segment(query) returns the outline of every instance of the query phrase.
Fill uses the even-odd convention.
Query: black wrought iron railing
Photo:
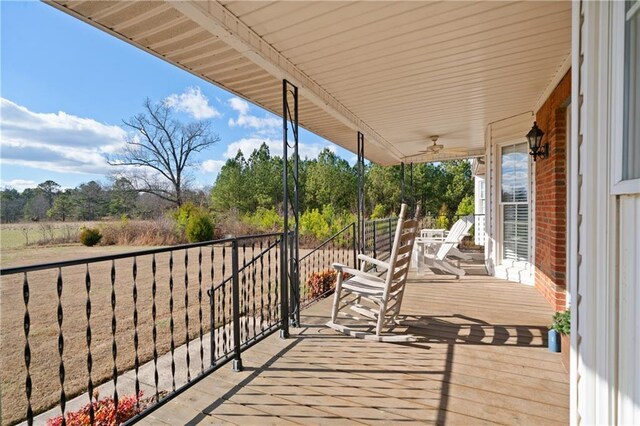
[[[237,370],[242,369],[242,352],[278,330],[286,337],[290,323],[299,322],[300,310],[332,292],[336,276],[331,265],[337,263],[357,266],[357,227],[353,222],[312,250],[301,249],[299,262],[292,261],[293,232],[288,232],[286,253],[283,233],[262,234],[104,256],[5,269],[0,270],[3,309],[0,354],[2,361],[2,423],[45,421],[58,415],[57,424],[64,425],[69,414],[82,411],[92,425],[101,422],[96,416],[101,402],[107,399],[114,409],[109,423],[132,423],[145,416],[228,362]],[[367,221],[365,225],[365,253],[383,259],[391,251],[397,218]]]
[[[364,244],[364,253],[378,259],[384,259],[390,256],[398,219],[397,217],[390,217],[392,218],[378,219],[365,221],[364,227],[365,233]]]
[[[274,233],[230,238],[208,242],[0,270],[4,311],[2,320],[3,400],[3,424],[26,420],[30,425],[37,414],[58,406],[59,424],[65,425],[67,414],[82,407],[91,424],[95,424],[99,399],[110,398],[114,407],[112,420],[116,425],[131,417],[122,410],[137,414],[128,422],[137,420],[229,361],[233,361],[234,368],[241,369],[241,352],[287,324],[289,275],[283,265],[283,233]]]
[[[308,306],[314,302],[325,297],[334,291],[332,285],[335,281],[336,272],[332,267],[332,263],[340,263],[352,266],[356,264],[356,224],[353,223],[345,227],[312,250],[301,250],[301,256],[299,260],[300,288],[300,304],[301,308]]]

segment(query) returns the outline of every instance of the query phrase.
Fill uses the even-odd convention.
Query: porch
[[[558,355],[549,353],[546,347],[546,331],[552,312],[550,306],[533,287],[472,273],[458,280],[450,276],[411,274],[401,311],[409,326],[397,329],[421,337],[419,342],[407,344],[380,343],[345,337],[323,326],[328,319],[331,299],[327,298],[304,310],[301,316],[302,327],[291,330],[291,338],[284,340],[274,335],[243,353],[244,372],[232,372],[229,366],[216,371],[142,420],[146,424],[234,423],[239,424],[324,424],[424,422],[437,423],[567,424],[569,420],[569,382]]]

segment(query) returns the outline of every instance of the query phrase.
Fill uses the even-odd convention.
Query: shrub
[[[326,297],[335,287],[337,277],[337,273],[334,269],[330,269],[320,272],[312,273],[307,280],[307,287],[311,300],[321,296]]]
[[[456,213],[457,216],[465,216],[474,213],[475,204],[474,197],[469,194],[462,199],[457,208]]]
[[[108,397],[87,404],[79,410],[74,412],[68,412],[65,417],[66,424],[72,426],[87,426],[91,425],[90,418],[90,412],[91,406],[93,406],[95,423],[97,425],[116,425],[116,414],[115,403],[112,397]],[[118,402],[117,415],[118,424],[123,423],[133,417],[141,411],[148,405],[149,401],[142,399],[142,391],[137,395],[132,395],[119,398]],[[63,424],[63,419],[61,415],[53,418],[47,419],[46,426],[59,426]],[[137,409],[137,401],[140,406],[140,410]]]
[[[99,243],[102,238],[102,234],[100,232],[97,228],[83,228],[80,234],[80,242],[84,245],[90,247],[95,245]]]
[[[448,218],[449,213],[449,210],[446,204],[443,204],[440,209],[438,215],[437,219],[436,217],[435,225],[437,229],[449,229],[450,223],[449,216]]]
[[[208,241],[212,240],[214,235],[214,229],[213,224],[208,215],[200,214],[193,214],[189,217],[186,229],[186,236],[188,241],[192,243]]]
[[[268,209],[260,207],[252,214],[246,214],[243,218],[243,222],[250,226],[253,229],[258,232],[270,232],[280,230],[283,228],[283,218],[274,208]]]
[[[300,220],[300,233],[302,237],[313,238],[320,240],[327,239],[330,235],[330,227],[328,222],[318,209],[311,209],[313,210],[308,210],[301,215]]]
[[[474,214],[475,208],[475,204],[474,197],[470,195],[466,195],[461,201],[458,206],[456,212],[456,216],[461,219],[462,217],[470,214]],[[474,238],[475,234],[475,225],[470,228],[469,233],[472,239]]]
[[[100,228],[103,236],[102,245],[134,245],[153,246],[170,245],[177,244],[184,241],[176,231],[175,225],[171,219],[163,218],[153,221],[126,221],[101,223]]]
[[[554,330],[561,334],[566,335],[570,335],[571,323],[571,311],[565,311],[563,312],[556,312],[553,317],[553,322],[550,329]]]
[[[382,204],[376,204],[370,217],[370,219],[376,219],[385,218],[387,217],[386,213],[385,208]]]
[[[173,211],[173,217],[175,220],[178,228],[181,232],[185,231],[188,225],[189,218],[193,215],[199,214],[203,213],[201,208],[196,206],[190,202],[186,202],[178,208]]]

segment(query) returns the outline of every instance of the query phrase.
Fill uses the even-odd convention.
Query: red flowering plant
[[[99,399],[95,396],[95,401],[90,402],[78,411],[70,412],[66,413],[65,419],[68,426],[87,426],[91,425],[90,416],[91,407],[93,406],[94,416],[94,425],[101,426],[114,426],[125,422],[133,417],[144,409],[148,405],[148,401],[143,401],[141,391],[140,394],[127,396],[118,399],[117,411],[116,411],[114,398],[110,397]],[[60,426],[64,423],[61,415],[48,420],[46,426]]]
[[[312,273],[307,280],[307,287],[310,299],[314,299],[320,297],[326,297],[335,287],[337,279],[337,273],[334,269],[330,269],[320,272]],[[347,279],[347,273],[343,274],[343,279]]]

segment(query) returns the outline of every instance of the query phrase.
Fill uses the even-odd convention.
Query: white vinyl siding
[[[527,143],[521,143],[502,147],[501,154],[501,191],[502,225],[502,260],[521,261],[529,261],[529,178]]]
[[[574,72],[572,146],[576,146],[577,161],[572,161],[572,182],[577,191],[577,200],[572,199],[571,214],[567,221],[576,225],[577,233],[570,243],[571,264],[576,267],[574,274],[570,274],[570,284],[575,294],[572,305],[572,370],[571,375],[572,407],[571,422],[577,424],[640,424],[640,336],[638,325],[640,313],[640,178],[630,175],[631,155],[629,144],[624,143],[624,124],[637,126],[637,118],[632,124],[624,120],[629,111],[625,93],[631,86],[624,81],[624,75],[637,82],[637,68],[633,76],[628,74],[632,53],[624,54],[629,33],[628,18],[639,14],[633,7],[638,3],[581,1],[573,3],[576,14],[574,21],[574,66],[579,67]]]

